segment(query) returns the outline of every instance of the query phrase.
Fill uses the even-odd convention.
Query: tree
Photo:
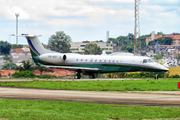
[[[8,60],[9,61],[11,61],[11,58],[6,54],[3,58],[5,61],[6,59],[6,64]]]
[[[17,66],[16,64],[11,62],[12,63],[5,63],[2,67],[1,69],[4,70],[16,70]]]
[[[56,51],[62,53],[66,53],[71,52],[70,50],[71,44],[70,46],[71,38],[70,36],[65,34],[64,31],[59,31],[57,32],[56,33],[56,34],[51,36],[49,39],[48,44],[48,49],[49,47],[52,51]]]
[[[175,33],[177,32],[171,34],[175,35],[180,35],[180,33]]]
[[[151,45],[156,45],[157,40],[159,44],[162,45],[171,45],[173,40],[172,39],[171,37],[162,37],[155,40],[151,41],[150,41],[148,45],[153,46]]]
[[[115,39],[117,39],[119,44],[117,44],[123,46],[121,47],[123,51],[127,51],[126,47],[127,49],[127,46],[133,46],[134,40],[134,35],[131,33],[130,33],[126,36],[120,36]]]
[[[102,53],[102,51],[98,45],[94,43],[90,42],[92,43],[89,43],[89,44],[85,46],[84,51],[85,51],[84,54],[98,55]]]
[[[166,35],[162,33],[164,32],[159,31],[161,32],[157,32],[157,36],[158,35],[162,34],[163,36]]]
[[[0,42],[0,52],[2,55],[9,54],[10,53],[11,45],[6,41],[7,42],[1,41]]]
[[[134,40],[134,35],[132,33],[128,33],[128,34],[127,38],[131,40]]]
[[[163,55],[154,55],[154,57],[156,60],[164,58],[163,57]]]
[[[22,61],[23,65],[24,66],[19,66],[15,69],[21,71],[31,70],[34,70],[33,63],[32,65],[29,61],[25,62],[27,61]]]
[[[112,40],[112,42],[117,44],[118,42],[119,41],[115,38],[109,38],[108,40],[109,44]]]
[[[95,40],[97,41],[92,41],[95,42],[103,42],[103,40]]]
[[[148,35],[144,35],[140,36],[141,42],[141,49],[146,49],[146,38],[152,35],[150,34],[146,34]]]
[[[128,52],[132,53],[134,49],[133,46],[127,46],[126,49]]]

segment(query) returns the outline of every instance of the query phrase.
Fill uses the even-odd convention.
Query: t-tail
[[[39,41],[38,36],[34,35],[33,35],[24,34],[20,35],[26,37],[29,47],[32,57],[33,61],[37,64],[41,64],[38,62],[40,60],[39,57],[40,56],[43,54],[52,53],[56,53],[56,52],[49,50],[45,49],[41,42]]]

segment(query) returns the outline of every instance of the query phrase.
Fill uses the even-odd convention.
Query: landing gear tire
[[[77,76],[76,74],[75,79],[80,79],[81,77],[82,76]]]
[[[95,79],[95,75],[89,75],[90,80],[91,79]]]
[[[81,77],[81,70],[78,70],[78,71],[75,77],[76,79],[80,79]]]

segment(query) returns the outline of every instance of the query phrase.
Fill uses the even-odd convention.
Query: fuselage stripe
[[[29,37],[27,37],[27,40],[30,47],[33,52],[39,56],[40,56],[40,53],[36,50],[31,41]]]

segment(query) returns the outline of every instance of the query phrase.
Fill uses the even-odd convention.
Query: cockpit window
[[[145,59],[144,58],[143,63],[150,63],[155,61],[151,59],[150,59]]]
[[[148,59],[148,62],[154,62],[154,60],[150,59]]]
[[[145,59],[144,58],[143,63],[147,63],[147,59]]]

